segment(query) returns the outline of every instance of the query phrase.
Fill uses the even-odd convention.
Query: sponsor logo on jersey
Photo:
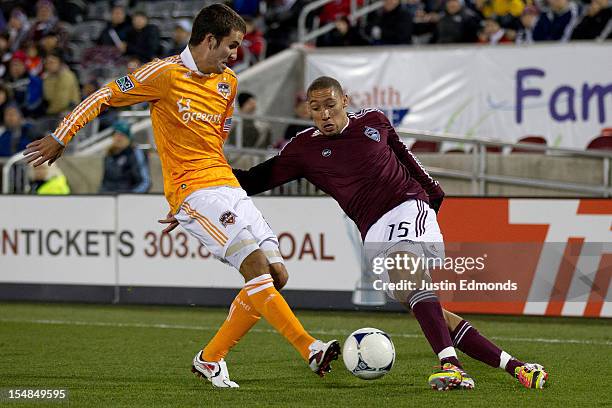
[[[217,85],[217,89],[219,94],[220,94],[226,99],[228,98],[231,92],[231,88],[229,83],[223,82],[219,82]]]
[[[129,76],[123,76],[125,77],[118,78],[115,82],[119,88],[121,92],[126,92],[134,88],[134,85]]]
[[[369,138],[377,142],[380,142],[381,139],[379,131],[376,129],[369,127],[366,126],[364,130],[364,134]]]
[[[219,125],[221,122],[222,114],[214,114],[203,112],[199,112],[191,109],[191,99],[186,99],[182,97],[177,101],[178,114],[181,114],[181,119],[186,125],[191,121],[199,121]]]
[[[226,211],[220,216],[219,221],[225,228],[228,225],[236,224],[235,223],[237,215],[230,211]]]
[[[188,111],[190,108],[191,99],[185,99],[182,97],[177,101],[178,111],[180,113],[181,113],[185,111]]]
[[[331,156],[332,151],[330,150],[332,149],[323,149],[322,154],[323,157],[327,157]]]

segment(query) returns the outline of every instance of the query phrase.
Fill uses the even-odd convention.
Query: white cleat
[[[309,365],[312,371],[313,371],[321,377],[332,370],[330,365],[333,360],[337,360],[339,355],[341,354],[339,341],[335,340],[332,340],[326,343],[316,339],[309,347],[310,351],[309,358]]]
[[[229,379],[229,375],[226,363],[223,359],[217,362],[209,362],[201,359],[201,351],[198,351],[193,360],[193,363],[191,371],[200,377],[205,378],[212,383],[213,386],[219,388],[239,388],[239,385]]]

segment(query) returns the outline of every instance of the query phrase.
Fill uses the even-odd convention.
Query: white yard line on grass
[[[129,328],[144,328],[159,329],[209,331],[216,331],[219,327],[168,324],[136,323],[102,322],[96,322],[65,320],[59,320],[37,319],[32,320],[24,319],[14,319],[0,318],[0,322],[57,325],[90,326],[106,327]],[[575,339],[533,338],[526,338],[504,337],[494,336],[490,338],[494,340],[534,343],[561,344],[598,345],[607,346],[612,346],[612,341],[583,340]],[[328,331],[324,330],[311,330],[310,333],[317,334],[335,336],[345,336],[347,333],[337,330]],[[407,338],[422,338],[423,334],[411,333],[389,333],[390,337]],[[251,332],[268,333],[276,333],[276,331],[271,329],[266,329],[252,328]]]

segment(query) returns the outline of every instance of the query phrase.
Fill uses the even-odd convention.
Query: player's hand
[[[179,224],[178,222],[172,213],[173,212],[168,212],[168,213],[165,219],[158,220],[159,223],[164,224],[168,224],[168,225],[162,232],[162,234],[166,234],[169,233],[176,228]]]
[[[437,214],[438,213],[442,203],[443,199],[443,197],[439,197],[441,198],[434,199],[430,199],[429,201],[429,205],[436,213]]]
[[[50,165],[54,163],[62,154],[65,148],[50,135],[48,135],[43,138],[32,142],[27,145],[23,154],[26,156],[26,160],[28,164],[32,164],[32,166],[37,167],[46,162]]]

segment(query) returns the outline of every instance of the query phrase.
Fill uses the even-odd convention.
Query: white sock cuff
[[[270,274],[264,274],[257,277],[245,283],[244,289],[246,289],[248,297],[260,292],[268,288],[273,287],[274,283],[273,284],[273,279]]]
[[[422,301],[429,299],[437,299],[437,297],[434,292],[425,290],[421,291],[416,291],[412,292],[409,296],[408,300],[410,308],[413,309],[415,305]]]
[[[504,369],[505,369],[507,364],[513,357],[504,351],[502,351],[500,357],[500,363],[499,368]]]
[[[457,355],[454,347],[450,346],[448,347],[447,347],[438,353],[438,356],[440,360],[451,357],[457,357]]]
[[[256,277],[252,279],[245,283],[245,286],[254,284],[258,283],[267,279],[271,279],[273,277],[269,274],[263,274],[263,275]]]

